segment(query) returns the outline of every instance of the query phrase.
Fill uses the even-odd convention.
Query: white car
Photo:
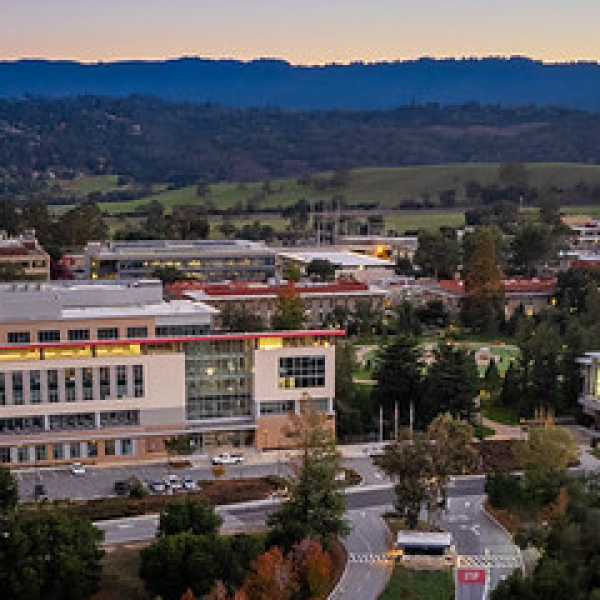
[[[79,475],[77,476],[85,475],[86,471],[86,470],[85,466],[81,463],[80,462],[76,462],[70,465],[70,472],[74,475]]]
[[[212,464],[217,465],[233,465],[243,463],[244,459],[243,455],[237,454],[222,453],[217,455],[212,458]]]
[[[166,491],[166,486],[164,482],[165,481],[155,480],[157,481],[150,482],[148,486],[151,491],[155,493],[161,493]]]
[[[179,491],[183,489],[183,484],[180,478],[176,475],[170,475],[165,478],[164,482],[166,487],[171,489],[174,492]]]
[[[197,489],[197,485],[195,480],[191,477],[185,477],[183,480],[183,488],[186,490],[193,490]]]

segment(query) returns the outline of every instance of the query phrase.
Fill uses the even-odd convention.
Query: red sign
[[[486,577],[486,573],[484,569],[459,569],[459,582],[462,584],[480,584],[485,585]]]

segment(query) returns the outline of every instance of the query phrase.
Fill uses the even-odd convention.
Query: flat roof
[[[220,313],[217,309],[201,302],[187,300],[175,300],[170,302],[165,302],[153,304],[126,306],[93,307],[73,308],[68,308],[61,310],[60,319],[92,319],[136,317],[141,316],[148,317],[194,315],[214,315]]]
[[[452,535],[447,532],[431,532],[409,531],[398,531],[396,539],[396,545],[400,547],[427,548],[446,548],[452,545]]]
[[[367,255],[352,252],[320,250],[315,250],[307,251],[300,250],[291,252],[285,251],[280,251],[279,255],[285,258],[305,263],[309,263],[315,259],[326,260],[342,268],[361,268],[376,267],[389,269],[394,267],[393,263]]]

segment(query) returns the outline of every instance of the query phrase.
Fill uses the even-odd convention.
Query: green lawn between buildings
[[[379,596],[379,600],[398,600],[402,599],[419,600],[453,600],[455,596],[453,575],[450,570],[437,571],[419,570],[420,571],[410,570],[397,565],[394,570],[389,583],[383,593]]]

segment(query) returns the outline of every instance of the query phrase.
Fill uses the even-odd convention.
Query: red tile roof
[[[279,295],[294,292],[299,294],[308,293],[341,293],[346,292],[369,291],[369,286],[364,283],[353,281],[340,281],[311,284],[295,284],[291,282],[280,284],[274,284],[243,282],[219,283],[204,283],[197,281],[179,281],[165,286],[166,292],[173,297],[184,297],[186,292],[193,291],[202,291],[208,296],[253,296],[269,294],[275,294]]]

